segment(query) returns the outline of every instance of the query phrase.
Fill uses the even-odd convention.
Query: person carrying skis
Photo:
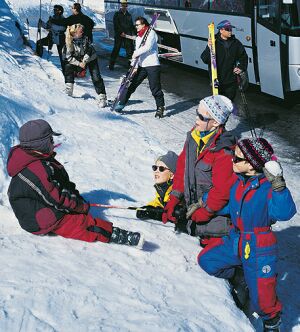
[[[129,65],[134,49],[133,41],[125,37],[125,35],[132,35],[135,33],[135,29],[133,23],[131,14],[127,11],[127,0],[120,0],[121,8],[115,13],[113,18],[114,28],[114,46],[111,54],[109,66],[109,70],[114,70],[114,66],[120,50],[121,46],[123,45],[126,51],[126,55],[129,61]]]
[[[269,142],[263,138],[247,138],[239,141],[235,149],[235,154],[233,158],[233,171],[235,172],[232,176],[234,183],[231,189],[229,203],[227,209],[231,216],[233,227],[228,235],[220,239],[219,243],[212,246],[208,245],[198,256],[199,265],[209,274],[218,278],[233,279],[237,266],[242,266],[245,274],[245,280],[249,290],[249,296],[253,309],[262,318],[265,332],[274,332],[279,331],[280,317],[282,306],[278,299],[276,292],[276,282],[277,241],[271,227],[276,221],[286,221],[292,218],[296,212],[296,207],[290,192],[287,188],[280,163],[274,160],[273,149]]]
[[[61,134],[54,132],[47,121],[40,119],[29,121],[22,126],[19,131],[20,144],[13,147],[8,155],[7,168],[8,174],[12,177],[8,191],[8,195],[11,206],[20,225],[24,230],[36,235],[42,235],[53,233],[68,238],[91,242],[97,241],[131,245],[132,246],[142,246],[143,237],[140,233],[127,231],[116,227],[110,222],[97,218],[93,218],[89,211],[89,205],[80,194],[74,183],[70,181],[68,174],[63,166],[56,158],[55,147],[53,137]]]
[[[188,134],[184,147],[178,158],[177,167],[173,182],[173,188],[170,195],[170,199],[165,208],[162,218],[164,223],[169,221],[178,224],[180,223],[174,213],[180,205],[184,205],[187,211],[186,216],[187,220],[186,231],[191,235],[200,237],[200,244],[204,246],[228,233],[230,226],[230,219],[225,215],[218,215],[218,211],[222,209],[228,202],[230,189],[232,184],[232,156],[236,141],[235,137],[225,130],[226,121],[233,110],[233,104],[227,97],[219,95],[207,97],[201,100],[196,111],[197,118],[195,125]],[[177,225],[179,229],[185,228],[185,225]]]
[[[154,187],[156,191],[156,195],[154,199],[146,205],[137,210],[136,217],[140,219],[152,219],[162,221],[162,217],[163,209],[169,200],[170,192],[172,191],[172,187],[174,175],[176,171],[176,165],[178,157],[176,153],[172,151],[168,151],[167,154],[158,157],[155,163],[152,167],[154,178],[155,183]]]
[[[147,76],[149,83],[151,92],[155,99],[157,110],[155,116],[159,118],[163,117],[165,106],[164,95],[161,86],[160,76],[161,70],[158,55],[157,36],[155,32],[151,30],[144,45],[140,47],[144,35],[149,27],[148,21],[143,17],[138,17],[135,22],[135,25],[137,30],[137,34],[135,50],[132,57],[132,63],[138,57],[138,61],[136,71],[134,76],[125,96],[120,100],[115,109],[117,111],[121,111],[137,88]]]
[[[52,17],[60,24],[64,18],[63,14],[64,10],[61,5],[54,5],[54,15],[49,17],[49,21],[45,22],[40,19],[39,22],[39,27],[43,27],[45,29],[50,30],[47,36],[37,41],[36,48],[36,54],[42,58],[43,52],[43,46],[48,46],[48,50],[52,49],[53,44],[56,44],[61,64],[62,72],[64,72],[64,63],[62,59],[62,49],[65,43],[65,32],[66,28],[63,26],[58,24],[52,23]]]
[[[65,26],[65,27],[74,25],[75,24],[80,24],[84,26],[85,28],[85,34],[88,38],[91,43],[93,42],[93,36],[92,31],[95,24],[93,20],[89,17],[86,15],[82,13],[81,5],[78,3],[74,3],[71,8],[72,10],[72,15],[59,21],[56,18],[52,17],[51,20],[52,23]]]
[[[248,57],[244,47],[240,41],[232,34],[232,29],[235,27],[227,20],[222,20],[217,26],[218,32],[215,37],[216,39],[216,55],[217,71],[219,86],[218,88],[219,94],[226,96],[233,101],[236,95],[237,88],[238,88],[236,75],[240,74],[247,71],[248,61]],[[209,38],[208,45],[201,55],[202,61],[206,64],[208,64],[208,69],[211,76],[211,58],[210,53],[211,41]]]
[[[63,50],[63,54],[65,61],[65,70],[64,74],[65,78],[66,90],[67,95],[72,96],[73,93],[75,73],[81,75],[82,71],[85,71],[86,66],[89,69],[94,87],[98,97],[98,105],[103,108],[107,106],[107,100],[104,82],[101,76],[95,49],[89,40],[87,36],[84,36],[84,27],[80,24],[76,24],[67,28],[66,37],[66,44]]]

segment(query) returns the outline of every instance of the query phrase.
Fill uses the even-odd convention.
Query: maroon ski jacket
[[[70,182],[69,177],[65,169],[55,158],[55,153],[48,155],[38,153],[34,151],[23,150],[19,145],[12,148],[8,156],[7,167],[8,174],[12,177],[8,191],[9,200],[13,210],[22,228],[27,231],[36,234],[45,234],[49,232],[57,226],[62,218],[67,214],[87,214],[89,209],[89,204],[85,202],[79,193],[74,183]]]

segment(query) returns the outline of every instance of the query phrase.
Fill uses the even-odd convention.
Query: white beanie
[[[204,98],[200,101],[200,105],[203,105],[205,108],[207,110],[214,120],[221,124],[224,124],[227,120],[229,116],[232,112],[234,108],[232,101],[228,98],[222,95],[215,95]]]

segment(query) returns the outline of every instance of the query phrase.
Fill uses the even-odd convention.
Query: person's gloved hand
[[[188,206],[186,216],[187,219],[191,219],[190,218],[194,213],[195,211],[203,206],[203,202],[201,197],[199,200],[199,201]]]
[[[165,205],[164,211],[162,217],[162,221],[164,224],[168,222],[169,221],[176,223],[176,219],[173,215],[174,210],[175,208],[179,203],[180,202],[178,198],[172,195],[170,195],[170,199],[166,206]]]
[[[271,184],[274,191],[282,191],[285,187],[286,189],[286,184],[284,179],[283,176],[283,171],[281,166],[279,162],[273,160],[268,162],[264,165],[263,171],[266,177]]]
[[[144,219],[152,219],[160,221],[162,221],[162,219],[163,209],[159,207],[145,206],[142,207],[136,210],[136,217],[143,220]]]

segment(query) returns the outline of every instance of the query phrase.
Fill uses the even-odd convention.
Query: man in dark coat
[[[114,36],[114,47],[110,59],[109,69],[112,70],[114,69],[114,65],[119,54],[120,49],[122,45],[125,49],[128,60],[130,60],[132,56],[134,48],[133,45],[133,41],[129,39],[125,38],[125,35],[134,35],[135,30],[132,19],[131,15],[127,9],[127,0],[121,0],[121,7],[119,11],[115,13],[113,18],[115,38]]]
[[[72,10],[73,14],[70,16],[64,19],[63,21],[59,22],[55,19],[52,18],[51,22],[59,25],[70,26],[79,23],[84,26],[84,33],[86,37],[87,35],[91,43],[92,41],[93,43],[93,38],[92,31],[95,24],[93,20],[89,17],[88,16],[83,14],[81,10],[81,5],[78,3],[74,3],[72,6]]]
[[[248,57],[244,47],[241,42],[232,35],[232,28],[234,28],[228,20],[224,20],[218,24],[217,28],[219,31],[216,35],[216,57],[219,86],[219,94],[223,95],[234,101],[237,88],[237,80],[236,76],[242,72],[247,71],[248,61]],[[204,63],[208,65],[208,69],[211,77],[211,60],[210,53],[211,41],[209,38],[208,45],[201,55],[201,58]]]
[[[53,131],[49,123],[41,119],[26,122],[20,129],[19,133],[20,145],[14,146],[9,153],[7,164],[8,174],[12,177],[8,191],[9,201],[21,227],[26,231],[36,235],[52,233],[65,237],[90,242],[98,241],[105,242],[111,242],[141,247],[143,242],[143,236],[139,233],[135,233],[123,230],[117,227],[113,227],[112,223],[98,218],[94,218],[89,213],[89,205],[80,194],[74,183],[70,181],[68,174],[63,166],[55,159],[54,144],[53,136],[61,135]]]

